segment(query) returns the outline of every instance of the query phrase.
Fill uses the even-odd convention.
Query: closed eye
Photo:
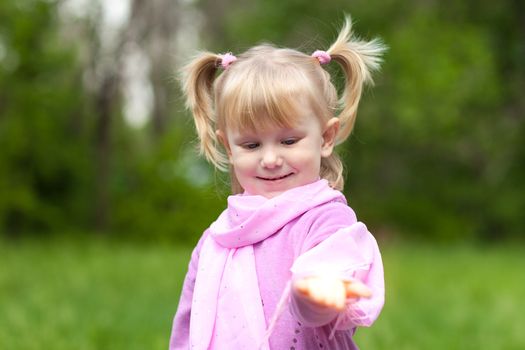
[[[242,147],[250,150],[255,149],[260,146],[260,143],[252,142],[246,142],[248,143],[244,143],[240,146]]]
[[[297,143],[298,139],[293,138],[291,139],[286,139],[280,142],[283,144],[286,145],[292,145],[296,143]]]

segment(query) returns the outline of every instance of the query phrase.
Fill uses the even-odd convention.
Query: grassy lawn
[[[384,259],[387,288],[387,299],[382,315],[372,328],[358,330],[357,340],[363,349],[459,349],[463,350],[476,349],[525,349],[525,247],[514,247],[482,248],[466,247],[396,246],[384,250]]]
[[[190,252],[188,248],[131,244],[119,244],[93,240],[80,242],[50,242],[26,241],[15,243],[0,242],[0,349],[12,350],[55,349],[167,349],[171,323]],[[371,329],[359,329],[356,340],[362,349],[525,349],[525,247],[502,247],[494,248],[410,246],[398,245],[383,248],[387,287],[387,303],[381,317]]]
[[[177,305],[179,293],[191,250],[157,246],[121,245],[96,241],[88,241],[81,243],[54,243],[24,242],[20,244],[0,245],[0,349],[10,350],[111,349],[167,349],[171,321]]]

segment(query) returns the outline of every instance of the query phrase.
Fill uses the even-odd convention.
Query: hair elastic
[[[221,66],[226,70],[230,65],[232,63],[237,60],[237,57],[235,56],[231,53],[227,53],[223,55],[221,55]]]
[[[317,50],[310,56],[317,58],[321,65],[328,64],[331,60],[331,56],[325,51],[321,50]]]

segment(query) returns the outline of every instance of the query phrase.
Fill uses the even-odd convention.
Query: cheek
[[[304,149],[299,149],[291,154],[289,158],[291,162],[299,165],[306,166],[311,166],[314,168],[318,167],[318,164],[320,164],[321,158],[320,147],[316,147],[315,145],[308,145],[311,147],[302,148]]]
[[[255,168],[255,157],[251,156],[247,154],[239,153],[233,153],[231,159],[234,170],[239,173],[244,172],[248,172]]]

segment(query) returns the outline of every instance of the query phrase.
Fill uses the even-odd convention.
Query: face
[[[267,198],[272,198],[289,189],[314,182],[319,179],[321,158],[329,156],[333,150],[335,138],[339,125],[337,118],[333,118],[327,123],[323,125],[310,109],[304,108],[301,112],[301,121],[299,125],[289,128],[274,126],[261,130],[253,131],[243,130],[239,131],[229,130],[224,133],[218,130],[218,135],[225,145],[228,152],[229,159],[239,183],[246,192],[253,195],[261,195]]]

